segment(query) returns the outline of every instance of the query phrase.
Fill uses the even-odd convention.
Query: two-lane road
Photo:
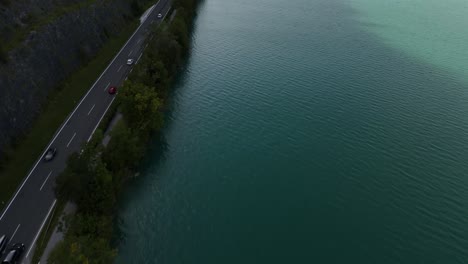
[[[32,250],[41,230],[46,223],[47,218],[54,208],[56,201],[53,189],[56,177],[65,169],[67,159],[73,152],[77,152],[90,138],[116,96],[108,93],[109,86],[119,87],[133,68],[125,64],[129,58],[137,61],[144,50],[144,45],[148,30],[151,24],[163,20],[170,9],[170,0],[160,0],[155,6],[126,43],[65,121],[54,136],[46,150],[50,147],[56,147],[57,155],[52,161],[44,162],[41,155],[3,211],[0,216],[0,235],[5,234],[11,239],[10,244],[20,242],[25,244],[25,249],[23,262],[30,262]],[[164,17],[158,18],[159,12]]]

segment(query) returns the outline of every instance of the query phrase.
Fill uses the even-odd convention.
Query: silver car
[[[52,160],[55,156],[57,151],[56,148],[49,148],[44,157],[44,161],[48,161]]]

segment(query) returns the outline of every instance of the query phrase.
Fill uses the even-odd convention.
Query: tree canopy
[[[159,110],[162,104],[155,89],[140,83],[135,83],[127,80],[121,89],[118,97],[122,113],[129,125],[136,132],[135,130],[148,132],[157,129],[161,124],[162,119],[161,119]]]

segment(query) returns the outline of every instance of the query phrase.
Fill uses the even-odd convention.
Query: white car
[[[162,18],[162,14],[160,12],[157,16],[157,18]]]
[[[128,59],[127,61],[127,65],[133,65],[134,61],[133,59]]]

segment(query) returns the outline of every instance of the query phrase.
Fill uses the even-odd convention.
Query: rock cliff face
[[[48,94],[54,89],[68,76],[95,55],[110,36],[118,34],[120,29],[139,13],[138,6],[142,6],[150,0],[0,0],[0,45],[2,45],[4,62],[0,61],[0,158],[5,147],[18,137],[27,132],[34,120],[40,112]]]

